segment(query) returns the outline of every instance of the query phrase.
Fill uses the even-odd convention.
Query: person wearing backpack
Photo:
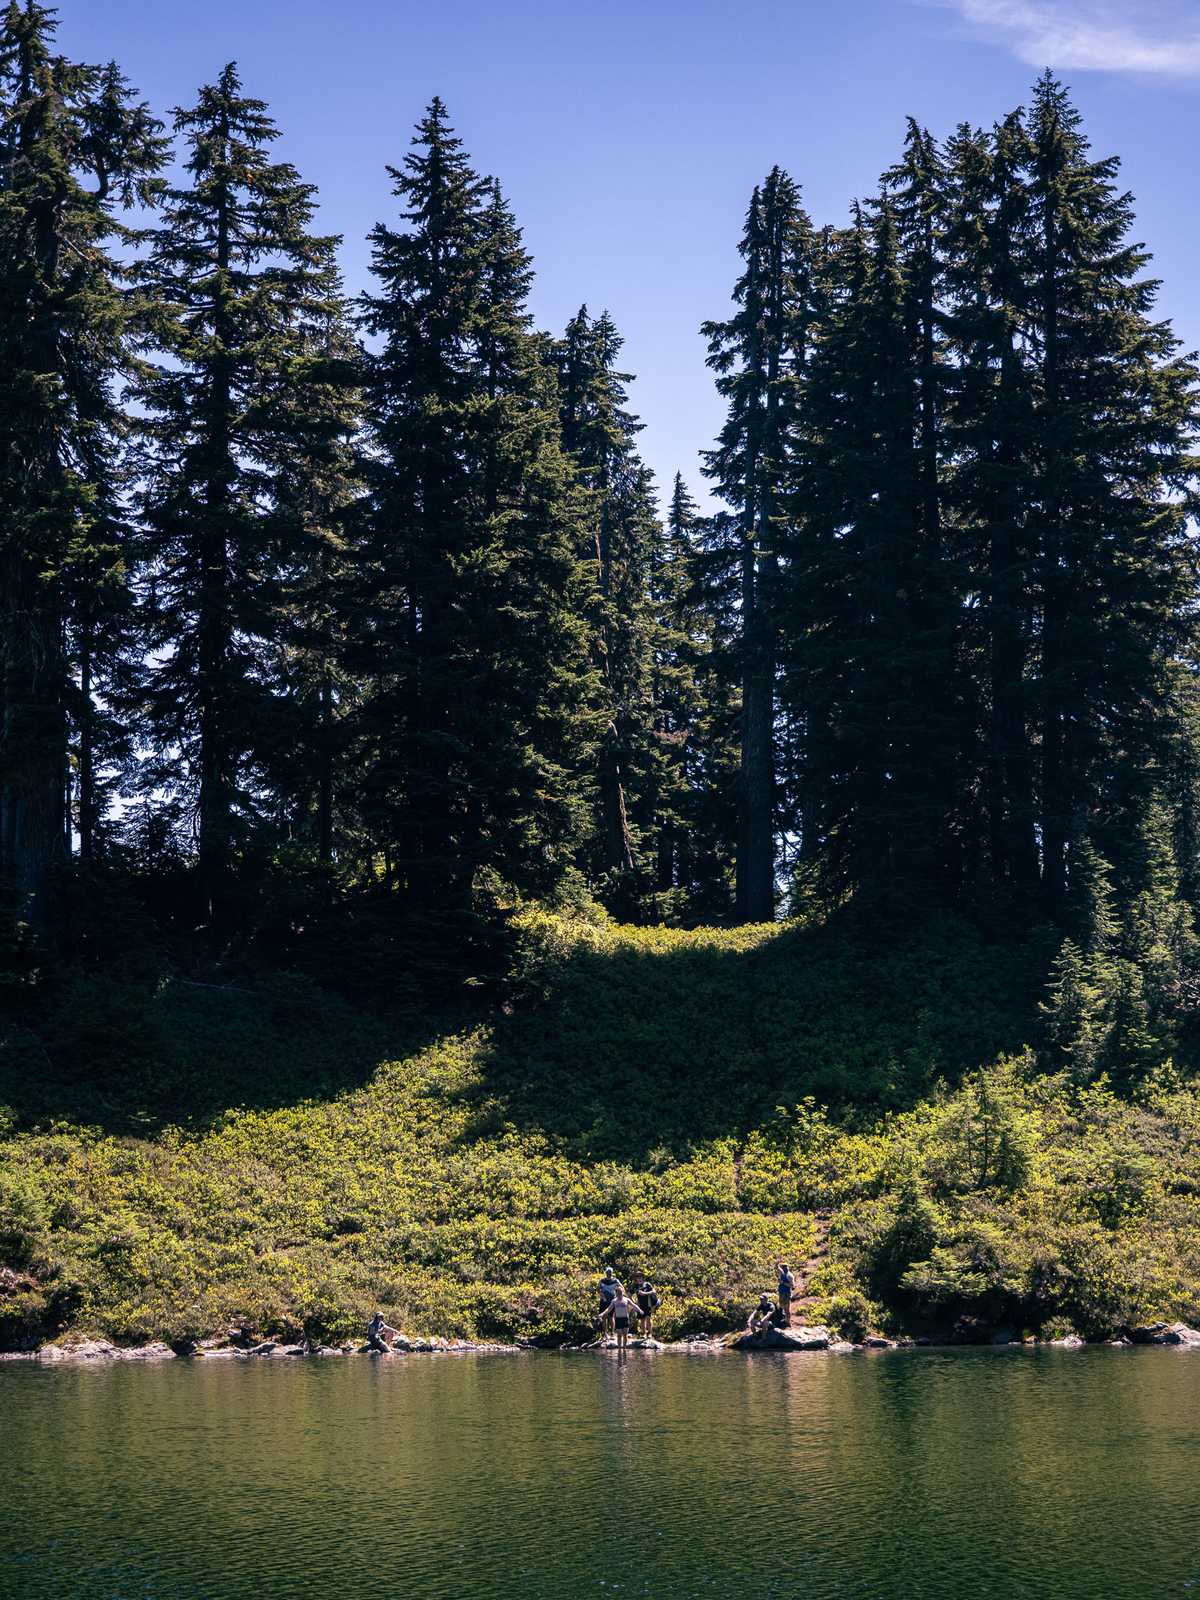
[[[791,1303],[795,1289],[795,1279],[787,1263],[780,1263],[778,1267],[778,1301],[782,1316],[784,1326],[791,1326]]]
[[[639,1317],[639,1329],[641,1337],[653,1338],[652,1320],[654,1313],[661,1303],[660,1296],[648,1280],[642,1280],[636,1292],[636,1300]]]

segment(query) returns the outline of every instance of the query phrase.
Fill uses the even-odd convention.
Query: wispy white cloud
[[[939,0],[960,15],[973,31],[1007,45],[1020,59],[1035,67],[1050,66],[1056,69],[1141,73],[1175,77],[1200,76],[1200,29],[1195,24],[1195,5],[1187,0],[1186,11],[1178,5],[1155,5],[1152,0],[1126,0],[1125,4],[1104,3],[1100,0]]]

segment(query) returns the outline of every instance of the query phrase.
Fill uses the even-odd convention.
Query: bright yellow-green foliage
[[[990,1066],[1030,1022],[1011,999],[1002,962],[953,928],[918,952],[856,954],[796,927],[694,932],[628,929],[531,913],[522,920],[515,999],[482,1025],[437,1031],[393,1061],[382,1044],[389,1031],[300,986],[212,996],[165,989],[111,1011],[111,997],[76,993],[69,1038],[103,1041],[107,1064],[18,1093],[0,1156],[0,1261],[28,1276],[28,1287],[0,1302],[0,1337],[11,1342],[73,1324],[123,1339],[210,1334],[238,1316],[269,1332],[298,1328],[329,1338],[356,1332],[376,1305],[406,1329],[484,1336],[560,1331],[587,1322],[600,1269],[649,1275],[663,1291],[662,1333],[728,1326],[773,1279],[776,1260],[803,1263],[830,1217],[830,1253],[815,1270],[811,1314],[851,1332],[866,1326],[1107,1332],[1143,1317],[1200,1313],[1200,1100],[1165,1067],[1132,1099],[1039,1070],[1030,1053]],[[199,1118],[217,1087],[243,1107]],[[49,1116],[54,1097],[89,1123]],[[136,1064],[133,1086],[122,1084],[122,1056]],[[281,1103],[290,1071],[297,1103]]]

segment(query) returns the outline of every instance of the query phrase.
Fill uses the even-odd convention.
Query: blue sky
[[[540,324],[557,331],[580,304],[610,309],[623,333],[645,457],[664,483],[679,466],[699,490],[698,451],[709,443],[722,418],[697,329],[704,318],[723,315],[737,267],[736,245],[750,188],[777,161],[799,179],[816,222],[843,220],[851,197],[867,192],[895,155],[909,112],[942,135],[961,120],[988,124],[1024,99],[1037,70],[1050,64],[1072,85],[1098,154],[1118,153],[1164,288],[1161,304],[1190,348],[1200,343],[1200,180],[1193,154],[1200,87],[1200,6],[1189,0],[739,0],[424,0],[204,0],[60,0],[60,46],[83,60],[115,58],[160,112],[185,102],[230,59],[239,60],[246,89],[269,101],[283,134],[278,147],[320,191],[322,228],[344,235],[343,264],[352,293],[367,283],[366,230],[395,212],[383,165],[400,161],[425,102],[440,93],[477,167],[502,179],[538,268],[532,308]]]

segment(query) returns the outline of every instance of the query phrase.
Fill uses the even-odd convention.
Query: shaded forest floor
[[[46,1018],[11,1022],[0,1050],[0,1265],[11,1268],[0,1304],[0,1342],[14,1347],[74,1327],[129,1341],[209,1335],[236,1318],[263,1331],[335,1338],[357,1332],[375,1306],[409,1331],[487,1337],[564,1333],[590,1314],[593,1281],[605,1264],[654,1279],[664,1297],[658,1331],[669,1337],[738,1324],[781,1260],[806,1261],[828,1218],[828,1240],[805,1287],[807,1314],[851,1335],[875,1327],[971,1338],[997,1328],[1101,1337],[1132,1321],[1200,1313],[1200,1102],[1187,1077],[1168,1065],[1124,1093],[1048,1070],[1034,1052],[1050,949],[1044,941],[998,945],[952,920],[903,941],[864,941],[832,926],[676,931],[528,913],[518,920],[514,969],[503,999],[434,1014],[377,1015],[290,976],[245,984],[76,979]]]

